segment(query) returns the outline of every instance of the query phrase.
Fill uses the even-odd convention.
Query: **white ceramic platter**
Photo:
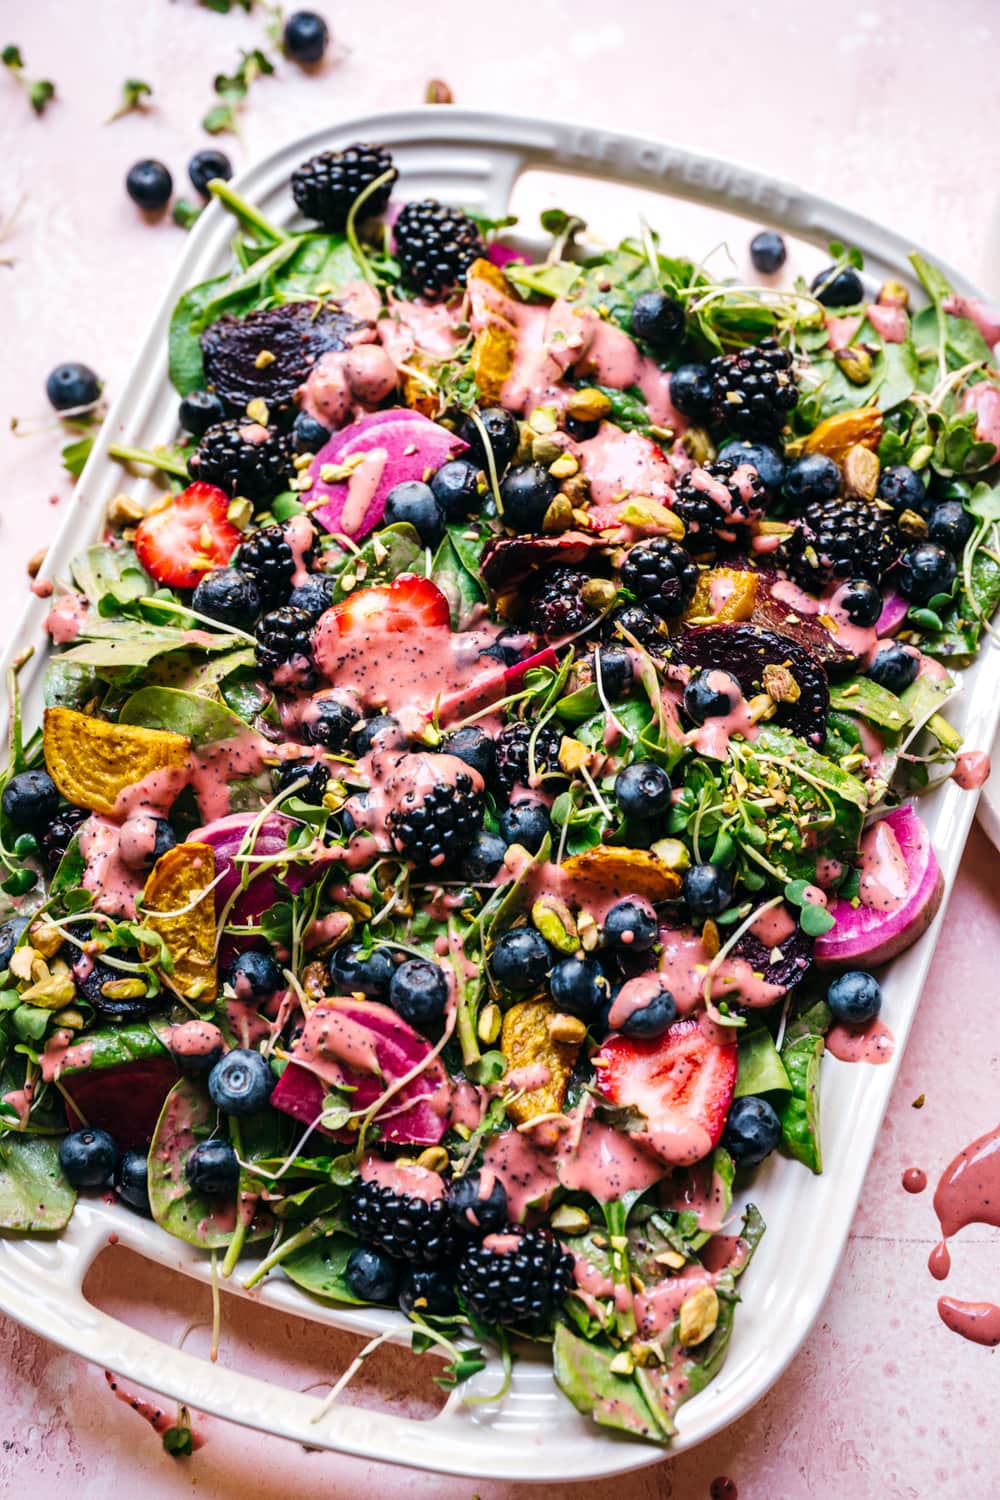
[[[82,1201],[66,1233],[55,1240],[0,1238],[0,1309],[54,1342],[192,1407],[307,1444],[444,1472],[544,1482],[608,1475],[658,1461],[664,1450],[602,1432],[576,1413],[554,1386],[546,1350],[518,1361],[510,1394],[501,1406],[467,1406],[458,1395],[434,1418],[422,1422],[389,1412],[337,1405],[317,1423],[321,1396],[287,1390],[178,1350],[116,1320],[84,1299],[81,1283],[110,1234],[144,1256],[207,1282],[209,1259],[118,1206]],[[704,256],[729,234],[740,271],[751,224],[777,226],[793,237],[793,266],[809,272],[825,261],[821,250],[831,238],[861,247],[873,286],[889,275],[905,280],[920,301],[906,258],[911,246],[895,234],[811,194],[729,163],[677,147],[582,126],[434,107],[355,120],[322,129],[258,163],[235,186],[279,225],[293,220],[289,173],[307,155],[361,139],[390,147],[401,173],[398,197],[433,196],[500,216],[513,205],[556,202],[584,211],[606,239],[633,232],[641,208],[669,251]],[[772,1157],[761,1169],[752,1191],[770,1227],[745,1282],[729,1356],[720,1377],[679,1412],[677,1449],[692,1447],[743,1414],[781,1374],[803,1342],[826,1294],[839,1260],[943,916],[943,911],[921,941],[893,965],[885,986],[884,1014],[898,1041],[893,1062],[881,1067],[824,1062],[823,1103],[825,1173],[817,1180],[795,1163]],[[197,223],[138,356],[131,379],[111,411],[44,571],[65,578],[73,554],[99,536],[104,506],[122,485],[122,471],[104,455],[109,440],[146,448],[176,435],[176,398],[167,381],[166,343],[169,312],[180,292],[229,266],[232,219],[214,204]],[[951,716],[974,748],[991,744],[1000,712],[1000,654],[988,649],[968,673]],[[922,806],[950,890],[975,809],[975,797],[948,783]],[[401,1314],[321,1305],[276,1274],[257,1294],[271,1305],[367,1335],[401,1323]],[[37,652],[21,673],[28,724],[40,719],[46,603],[32,598],[10,642],[4,665],[31,643]],[[499,1368],[496,1362],[472,1382],[472,1394],[497,1389]],[[957,290],[975,292],[963,278],[948,271]]]

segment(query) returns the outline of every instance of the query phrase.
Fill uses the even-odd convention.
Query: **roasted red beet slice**
[[[828,670],[848,669],[857,658],[822,624],[818,615],[798,610],[790,603],[774,594],[774,586],[780,582],[778,575],[761,571],[758,575],[755,603],[750,623],[764,628],[793,641],[807,650]]]
[[[65,1076],[61,1081],[67,1100],[67,1112],[73,1129],[83,1124],[107,1130],[120,1150],[146,1146],[151,1139],[165,1099],[179,1076],[175,1063],[169,1057],[153,1057],[106,1068],[91,1067]]]
[[[251,399],[262,397],[272,411],[286,409],[321,355],[350,347],[350,336],[367,326],[337,307],[306,302],[296,302],[250,312],[243,316],[224,315],[200,336],[206,378],[233,416],[243,416]],[[259,368],[257,361],[262,352],[274,357]]]
[[[750,931],[744,933],[732,950],[735,956],[743,959],[771,985],[789,989],[802,980],[813,965],[813,941],[796,923],[794,930],[772,946]],[[780,949],[781,957],[773,961],[771,954]]]
[[[591,553],[607,548],[607,543],[601,539],[576,532],[566,532],[556,536],[533,536],[503,537],[486,542],[481,559],[481,575],[491,589],[498,590],[522,581],[537,571],[551,566],[581,564]]]
[[[724,670],[736,678],[745,696],[749,698],[763,690],[763,670],[770,665],[787,667],[799,690],[797,701],[779,703],[772,722],[816,744],[823,741],[829,704],[829,688],[825,670],[809,650],[795,641],[767,629],[749,624],[721,624],[688,630],[665,644],[660,654],[672,661],[689,666],[693,669]]]

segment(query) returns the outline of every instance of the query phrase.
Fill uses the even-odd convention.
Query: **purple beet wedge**
[[[765,941],[758,935],[749,930],[742,935],[733,948],[734,955],[747,961],[753,970],[762,975],[767,984],[777,986],[787,991],[804,978],[813,964],[813,941],[798,925],[796,920],[793,930],[774,944]],[[778,908],[780,912],[789,908]],[[793,919],[796,914],[789,912]]]
[[[862,840],[860,904],[837,898],[829,905],[835,926],[815,941],[814,959],[820,968],[868,968],[884,964],[913,944],[924,933],[936,914],[943,895],[943,879],[927,830],[910,805],[895,809],[868,829]]]
[[[312,517],[329,532],[346,534],[356,541],[362,539],[382,523],[388,491],[401,482],[422,480],[468,447],[460,437],[420,414],[409,410],[370,414],[379,421],[366,418],[334,434],[315,457],[310,468],[311,498],[320,502]],[[339,470],[351,460],[358,462],[349,479],[322,479],[323,471]]]
[[[721,624],[686,630],[663,648],[662,654],[670,660],[690,667],[692,671],[721,669],[731,674],[739,683],[744,696],[749,698],[763,690],[763,670],[770,665],[787,667],[799,691],[796,701],[778,703],[773,722],[814,744],[823,743],[829,706],[829,690],[826,672],[810,651],[795,641],[767,629],[749,624]]]
[[[823,616],[816,611],[818,601],[808,600],[812,610],[797,607],[794,598],[782,597],[783,593],[796,589],[776,574],[762,571],[758,576],[754,607],[750,622],[794,642],[808,651],[828,670],[849,669],[857,658],[823,622]]]

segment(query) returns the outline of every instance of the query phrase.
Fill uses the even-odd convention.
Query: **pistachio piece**
[[[611,608],[618,595],[617,586],[609,579],[591,578],[584,583],[581,589],[581,596],[584,602],[591,607],[601,611],[605,611]]]
[[[68,1030],[82,1030],[86,1024],[83,1014],[75,1008],[71,1007],[60,1010],[53,1015],[53,1023]]]
[[[32,967],[39,959],[41,955],[29,945],[16,948],[8,964],[9,971],[19,980],[28,981],[32,980]]]
[[[608,1367],[611,1373],[624,1376],[630,1375],[634,1372],[635,1364],[632,1353],[628,1349],[619,1351],[611,1360]]]
[[[879,305],[907,308],[909,304],[909,289],[901,282],[894,279],[885,281],[878,294],[878,301]]]
[[[876,452],[861,444],[856,444],[848,449],[843,461],[844,487],[846,496],[871,501],[876,496],[880,472],[880,463]]]
[[[554,433],[535,436],[531,444],[531,458],[537,463],[544,465],[550,465],[564,455],[564,449],[563,442],[559,440],[563,435]]]
[[[920,539],[927,536],[928,529],[926,519],[912,509],[905,509],[897,518],[897,528],[901,533],[909,538]]]
[[[626,524],[653,529],[675,541],[681,541],[686,533],[685,525],[681,518],[666,507],[646,496],[634,496],[621,508],[620,517]]]
[[[572,454],[564,453],[549,465],[549,473],[555,478],[560,480],[569,478],[578,473],[580,465],[577,459]]]
[[[558,427],[558,422],[555,408],[551,406],[535,408],[528,417],[528,425],[535,434],[547,434],[555,432]]]
[[[416,1159],[417,1165],[431,1171],[442,1172],[448,1167],[449,1161],[448,1153],[445,1148],[439,1145],[427,1147]]]
[[[254,363],[256,369],[265,369],[275,362],[276,355],[271,351],[266,349],[261,349],[256,356]]]
[[[710,960],[715,958],[721,949],[721,941],[718,927],[714,919],[708,918],[704,921],[701,933],[701,943]]]
[[[566,404],[566,414],[572,419],[583,422],[599,421],[607,417],[612,409],[611,399],[602,391],[588,386],[573,392]]]
[[[665,1266],[672,1270],[681,1270],[687,1263],[685,1258],[680,1252],[673,1250],[667,1250],[654,1255],[655,1262]]]
[[[701,465],[715,457],[716,449],[709,434],[704,428],[693,426],[687,429],[680,439],[685,450],[696,464]]]
[[[715,1289],[710,1286],[702,1286],[683,1301],[680,1309],[678,1338],[681,1345],[688,1347],[700,1344],[714,1332],[718,1321],[719,1311],[719,1302]]]
[[[580,769],[587,761],[590,753],[585,745],[581,741],[569,736],[563,736],[560,746],[558,756],[559,765],[568,774],[572,774]]]
[[[32,924],[29,930],[29,935],[31,943],[36,952],[46,958],[54,957],[62,946],[64,941],[63,933],[56,925],[42,921]]]
[[[796,703],[801,695],[800,687],[788,667],[775,663],[769,663],[764,667],[762,678],[764,690],[775,703]]]
[[[253,398],[247,405],[246,410],[247,415],[252,421],[264,426],[268,425],[269,417],[269,408],[262,397]]]
[[[107,507],[107,519],[110,525],[117,527],[140,521],[145,513],[142,506],[129,496],[123,493],[119,493],[112,498]]]
[[[577,928],[579,935],[580,945],[585,952],[594,952],[600,944],[600,928],[595,918],[590,912],[582,911],[577,916]]]
[[[25,1003],[42,1009],[59,1010],[70,1004],[76,997],[76,987],[71,974],[51,974],[47,973],[21,993],[21,1000]]]
[[[588,503],[590,494],[590,484],[588,479],[582,472],[560,481],[560,492],[570,503],[576,512],[574,519],[583,526],[589,525],[589,518],[585,510],[579,509]]]
[[[539,897],[533,904],[531,912],[532,923],[550,945],[559,952],[570,955],[576,952],[580,942],[579,933],[570,908],[559,898],[553,895],[546,894]]]
[[[567,1204],[562,1204],[554,1210],[550,1217],[551,1227],[558,1232],[566,1234],[580,1234],[585,1232],[590,1228],[591,1222],[589,1215],[582,1207]]]
[[[26,565],[26,570],[30,578],[36,578],[44,563],[49,549],[44,547],[38,549],[30,556]]]
[[[477,1035],[479,1040],[488,1046],[495,1042],[500,1033],[502,1021],[502,1016],[499,1006],[494,1003],[489,1003],[481,1010],[477,1024]]]
[[[583,1021],[573,1016],[563,1013],[556,1013],[548,1018],[547,1024],[549,1035],[553,1041],[573,1045],[581,1045],[586,1036],[586,1026]]]
[[[651,852],[661,861],[675,871],[682,871],[687,869],[691,863],[689,853],[683,842],[677,839],[665,838],[654,843],[651,847]]]
[[[859,386],[867,384],[871,379],[873,364],[871,356],[867,350],[858,345],[852,345],[834,352],[834,360],[844,375],[851,383]]]
[[[144,981],[137,977],[107,981],[101,985],[101,993],[109,999],[123,1000],[143,998],[147,992],[147,987]]]
[[[571,501],[563,494],[557,494],[550,503],[543,519],[542,528],[543,534],[556,534],[568,530],[572,525],[573,518]]]
[[[429,104],[453,104],[454,97],[451,89],[447,83],[440,79],[431,79],[425,88],[425,102]]]
[[[245,498],[237,497],[231,501],[227,509],[227,519],[236,527],[241,530],[247,530],[253,518],[253,505],[251,501]]]
[[[327,981],[326,965],[318,961],[312,961],[306,965],[302,973],[302,987],[307,999],[314,1002],[320,1001],[326,993]]]

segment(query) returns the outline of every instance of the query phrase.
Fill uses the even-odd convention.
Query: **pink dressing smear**
[[[843,1062],[864,1062],[875,1065],[889,1063],[895,1048],[895,1041],[891,1031],[879,1018],[875,1017],[862,1025],[855,1026],[839,1023],[830,1028],[826,1036],[826,1047],[832,1056]]]
[[[998,1126],[965,1146],[943,1171],[934,1195],[933,1206],[940,1225],[941,1238],[930,1254],[927,1268],[936,1280],[946,1280],[951,1268],[948,1240],[968,1225],[979,1224],[1000,1228],[1000,1130]],[[988,1301],[970,1302],[943,1296],[937,1302],[938,1314],[945,1326],[969,1341],[991,1347],[1000,1346],[1000,1306]]]

